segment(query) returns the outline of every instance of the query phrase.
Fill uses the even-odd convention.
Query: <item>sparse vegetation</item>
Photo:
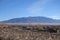
[[[10,25],[4,24],[0,24],[0,40],[60,40],[60,25]]]

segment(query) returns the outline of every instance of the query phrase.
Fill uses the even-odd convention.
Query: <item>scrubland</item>
[[[0,40],[60,40],[60,25],[29,25],[31,24],[27,25],[15,25],[17,24],[13,25],[1,24],[0,25]]]

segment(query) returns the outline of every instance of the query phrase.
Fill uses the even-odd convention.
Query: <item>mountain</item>
[[[56,20],[51,18],[43,17],[24,17],[20,18],[15,18],[8,20],[0,22],[2,23],[60,23],[60,20]]]

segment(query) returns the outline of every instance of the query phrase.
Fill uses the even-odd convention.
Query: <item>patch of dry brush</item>
[[[56,26],[50,25],[12,25],[0,24],[0,40],[60,40],[60,29],[59,25],[54,25]]]

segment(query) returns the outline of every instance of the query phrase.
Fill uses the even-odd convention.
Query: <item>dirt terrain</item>
[[[29,25],[31,24],[27,25],[15,25],[17,24],[13,25],[1,24],[0,25],[0,40],[60,40],[60,25]]]

